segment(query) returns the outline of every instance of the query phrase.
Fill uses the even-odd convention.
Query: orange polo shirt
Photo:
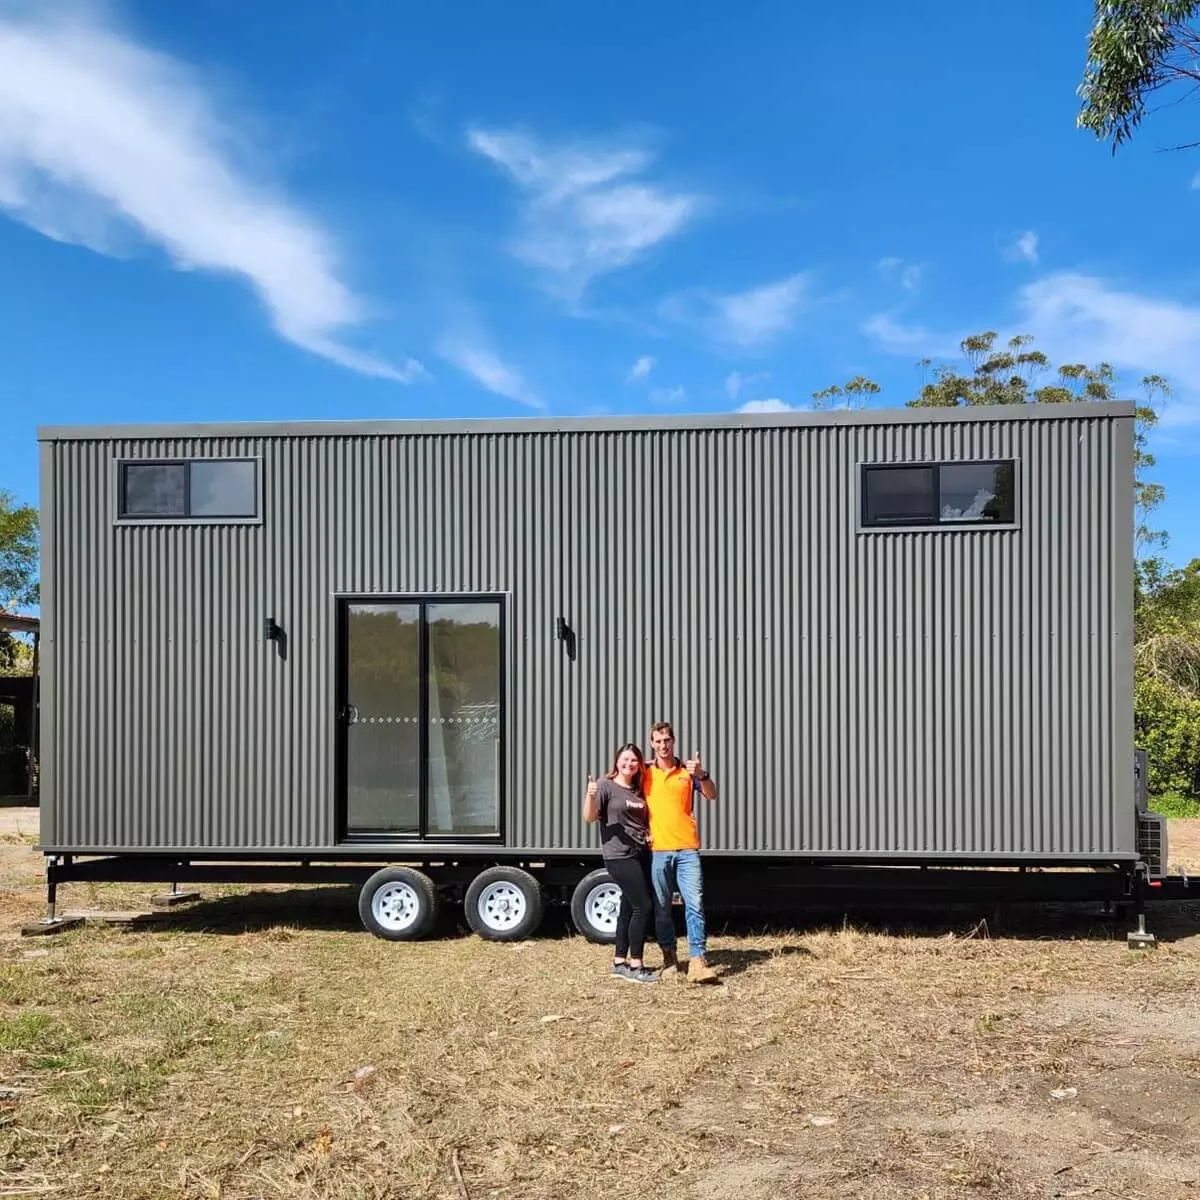
[[[693,810],[693,778],[681,764],[665,771],[650,763],[646,768],[644,790],[649,813],[650,844],[653,851],[698,850],[701,844]]]

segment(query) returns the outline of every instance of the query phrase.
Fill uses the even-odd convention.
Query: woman
[[[589,778],[583,809],[583,817],[588,823],[600,822],[602,853],[607,871],[621,891],[612,973],[620,978],[639,983],[657,983],[657,973],[646,968],[643,959],[644,940],[653,918],[653,899],[648,842],[648,814],[643,793],[644,758],[638,746],[626,743],[617,753],[611,773],[599,781]]]

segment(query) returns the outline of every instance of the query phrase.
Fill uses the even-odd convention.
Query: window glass
[[[933,466],[907,467],[887,467],[866,467],[865,476],[865,502],[864,523],[869,525],[918,523],[932,521],[936,515],[935,492],[935,472]]]
[[[119,465],[119,519],[136,521],[173,518],[178,520],[253,519],[259,515],[259,472],[257,460],[229,459],[198,459],[164,462],[127,461]]]
[[[1015,464],[1011,461],[996,462],[958,462],[904,465],[872,465],[863,467],[863,501],[862,524],[866,526],[946,525],[967,524],[1015,524]]]
[[[123,466],[121,515],[129,517],[155,517],[186,516],[186,466],[182,463],[128,463]]]
[[[948,522],[961,521],[1011,523],[1014,518],[1013,472],[1011,463],[961,463],[941,465],[939,472],[939,488],[940,520]]]
[[[496,603],[457,603],[428,604],[427,613],[428,661],[428,835],[486,835],[499,833],[500,763],[501,663],[500,605]]]
[[[197,517],[252,517],[257,515],[257,464],[252,461],[197,460],[191,463],[189,472],[190,504],[189,515]]]
[[[381,832],[415,834],[420,830],[421,736],[420,609],[416,604],[365,605],[351,604],[347,616],[346,694],[349,713],[347,736],[347,832],[358,835]]]
[[[425,838],[494,837],[500,834],[502,779],[502,604],[496,600],[346,602],[344,689],[346,835],[351,838],[414,836]]]

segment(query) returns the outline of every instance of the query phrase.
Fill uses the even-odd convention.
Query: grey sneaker
[[[611,973],[616,977],[627,981],[641,983],[654,983],[658,981],[658,973],[643,966],[636,968],[627,963],[613,965]]]

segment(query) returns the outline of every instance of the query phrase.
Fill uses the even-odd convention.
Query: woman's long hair
[[[640,747],[632,743],[627,743],[618,748],[614,756],[613,764],[606,778],[614,779],[618,776],[617,763],[621,756],[627,752],[631,752],[638,758],[638,770],[631,789],[638,795],[642,797],[644,790],[644,782],[646,765],[644,756]]]

